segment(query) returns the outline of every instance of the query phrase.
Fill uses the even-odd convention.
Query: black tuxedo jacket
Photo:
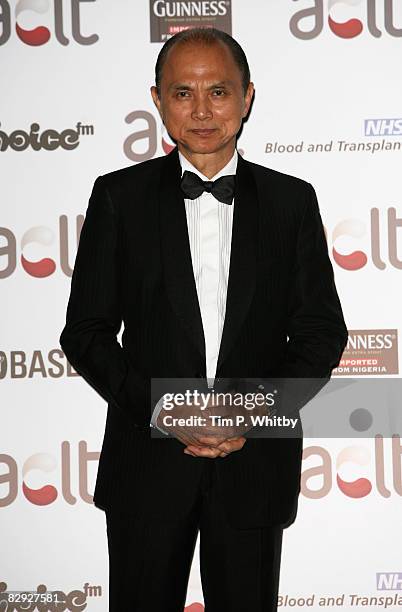
[[[242,450],[218,459],[195,458],[183,453],[184,445],[174,438],[151,438],[149,423],[153,407],[150,400],[150,378],[206,377],[204,334],[192,266],[183,196],[180,190],[181,171],[177,148],[171,154],[100,176],[95,181],[82,230],[72,280],[66,323],[59,340],[69,362],[108,403],[108,412],[93,501],[99,508],[153,516],[165,521],[177,519],[188,510],[205,461],[215,461],[218,481],[228,519],[234,527],[254,527],[278,523],[287,526],[295,520],[300,484],[302,439],[248,438]],[[217,378],[272,377],[321,378],[324,384],[338,363],[347,340],[347,335],[314,188],[306,182],[238,158],[226,314],[216,373]],[[115,338],[124,322],[121,344]]]

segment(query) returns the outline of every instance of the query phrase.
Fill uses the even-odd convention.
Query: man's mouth
[[[201,136],[208,136],[214,133],[217,130],[214,128],[201,128],[199,129],[192,129],[191,131],[195,134]]]

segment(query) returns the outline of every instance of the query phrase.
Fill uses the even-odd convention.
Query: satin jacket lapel
[[[166,290],[173,310],[181,321],[193,343],[205,361],[205,342],[202,322],[192,264],[184,200],[180,188],[181,168],[176,147],[166,158],[161,178],[159,197],[161,250]]]
[[[230,263],[225,318],[217,366],[217,375],[219,375],[221,366],[227,357],[234,343],[246,316],[254,295],[256,280],[258,213],[257,191],[254,178],[245,160],[239,154],[236,176],[236,186],[234,208]]]

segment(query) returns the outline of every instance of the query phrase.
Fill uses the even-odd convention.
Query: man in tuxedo
[[[295,437],[248,436],[250,428],[217,427],[206,429],[164,425],[165,408],[151,394],[151,379],[197,379],[214,385],[230,379],[233,389],[268,389],[271,380],[295,379],[310,382],[293,402],[295,412],[324,385],[339,362],[347,337],[314,188],[309,183],[244,160],[236,151],[236,138],[249,111],[254,92],[244,51],[232,37],[215,29],[186,30],[167,41],[159,53],[152,96],[166,128],[178,146],[168,155],[105,174],[95,181],[80,239],[61,344],[71,364],[108,403],[107,419],[93,502],[106,513],[109,554],[109,602],[111,611],[167,612],[183,610],[194,547],[199,531],[201,578],[207,612],[276,611],[283,529],[295,521],[300,484],[303,433]],[[188,414],[189,406],[175,403],[169,415],[180,418]],[[218,414],[220,407],[207,406],[209,414]],[[116,338],[123,322],[121,345]]]

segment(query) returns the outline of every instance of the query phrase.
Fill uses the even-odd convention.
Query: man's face
[[[250,82],[246,95],[243,89],[240,70],[233,58],[229,49],[223,44],[219,42],[209,45],[198,43],[179,43],[170,50],[163,67],[159,98],[155,87],[151,88],[152,96],[168,132],[177,143],[180,150],[185,149],[193,154],[210,154],[234,148],[237,133],[240,129],[243,118],[247,115],[253,95],[253,86]]]

